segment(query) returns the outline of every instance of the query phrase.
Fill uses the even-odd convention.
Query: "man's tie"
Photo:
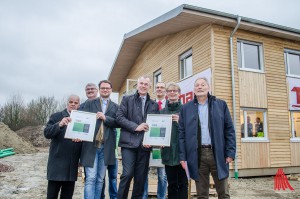
[[[162,108],[162,101],[160,99],[158,102],[158,107],[160,111]]]

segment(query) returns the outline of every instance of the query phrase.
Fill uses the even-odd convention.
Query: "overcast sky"
[[[72,93],[85,97],[84,86],[89,82],[97,83],[101,80],[107,78],[122,41],[123,35],[179,6],[183,3],[265,21],[294,28],[300,29],[300,0],[189,0],[184,1],[176,0],[68,0],[0,0],[0,106],[4,104],[12,94],[21,94],[27,102],[40,96],[53,96],[60,99]]]

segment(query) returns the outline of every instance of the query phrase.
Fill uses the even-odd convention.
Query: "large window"
[[[293,76],[297,76],[300,77],[300,51],[291,50],[287,49],[285,49],[284,53],[286,69],[287,75]]]
[[[291,111],[290,115],[291,121],[291,139],[294,140],[299,140],[300,142],[300,111]]]
[[[192,59],[192,49],[189,50],[181,55],[180,58],[180,79],[184,79],[192,75],[193,74]]]
[[[263,71],[263,51],[262,44],[258,43],[240,40],[238,40],[237,44],[238,64],[239,68],[242,69],[261,72]]]
[[[267,118],[266,110],[262,109],[256,109],[244,108],[240,111],[241,131],[241,137],[243,141],[248,141],[246,140],[253,141],[267,141],[267,127],[266,120],[267,122],[266,116]]]

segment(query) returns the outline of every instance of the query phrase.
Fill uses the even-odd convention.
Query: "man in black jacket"
[[[149,77],[145,76],[142,76],[138,78],[137,92],[135,94],[123,97],[120,107],[117,113],[117,122],[121,128],[121,133],[119,142],[119,146],[121,147],[123,169],[118,190],[118,199],[127,199],[129,189],[132,178],[134,178],[134,182],[132,194],[132,198],[142,198],[149,165],[150,149],[143,146],[142,143],[145,131],[148,131],[149,126],[145,123],[147,114],[158,114],[158,104],[154,101],[150,99],[148,92],[151,86],[151,81]]]
[[[58,197],[59,191],[61,191],[60,198],[71,199],[73,195],[75,183],[77,179],[78,164],[81,150],[82,143],[74,140],[64,138],[65,133],[67,128],[67,124],[71,121],[70,114],[72,110],[77,110],[79,106],[80,100],[77,95],[71,95],[68,99],[67,108],[60,112],[55,113],[51,115],[49,120],[44,131],[44,135],[47,139],[51,139],[48,162],[47,171],[48,188],[47,189],[47,199],[57,199]]]
[[[116,142],[116,113],[118,109],[118,105],[109,99],[112,89],[112,85],[110,81],[106,80],[102,80],[98,85],[99,87],[100,97],[92,100],[86,101],[83,111],[89,112],[96,113],[96,125],[93,142],[83,142],[82,147],[82,151],[80,159],[80,163],[85,167],[86,180],[85,178],[84,197],[85,199],[96,198],[102,198],[101,194],[103,187],[106,171],[107,165],[116,165],[116,158],[115,154]]]

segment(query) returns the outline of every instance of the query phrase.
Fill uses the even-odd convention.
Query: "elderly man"
[[[149,77],[145,76],[138,77],[137,90],[135,94],[123,97],[120,107],[117,113],[117,122],[121,128],[121,133],[119,142],[119,146],[121,147],[123,169],[118,190],[118,199],[127,199],[131,180],[134,178],[134,181],[132,194],[132,198],[142,198],[143,196],[144,187],[147,176],[149,164],[150,152],[151,149],[145,148],[142,144],[143,138],[145,131],[148,131],[149,127],[145,122],[146,120],[147,114],[155,114],[159,113],[158,108],[158,104],[154,101],[150,99],[148,92],[151,86],[151,81]]]
[[[72,110],[76,110],[79,108],[80,98],[76,95],[70,95],[68,98],[67,106],[65,110],[52,114],[44,130],[44,135],[47,139],[51,139],[51,143],[50,145],[47,172],[48,187],[47,190],[47,199],[57,199],[60,191],[60,198],[71,199],[73,195],[75,183],[77,179],[78,164],[81,151],[82,143],[74,140],[66,139],[64,137],[68,123],[71,121],[70,114]]]
[[[180,151],[179,156],[181,165],[185,170],[187,166],[190,173],[190,177],[196,181],[196,187],[198,198],[209,198],[209,174],[211,173],[215,183],[216,189],[218,194],[218,198],[230,198],[228,187],[229,165],[234,159],[236,151],[236,143],[235,132],[233,124],[226,102],[215,97],[209,94],[210,87],[208,80],[204,77],[196,79],[194,86],[194,93],[195,97],[193,101],[191,101],[184,105],[180,113],[179,126],[179,143]]]
[[[96,116],[97,120],[96,125],[93,142],[83,142],[81,155],[80,160],[81,164],[85,167],[85,171],[86,177],[84,191],[84,198],[87,199],[102,198],[101,194],[103,187],[106,171],[107,165],[116,165],[115,147],[116,149],[116,127],[117,127],[115,119],[116,117],[116,113],[118,109],[118,105],[109,99],[112,89],[112,85],[110,81],[106,80],[102,80],[98,85],[100,94],[100,97],[92,100],[86,101],[83,111],[95,113],[97,114]]]

